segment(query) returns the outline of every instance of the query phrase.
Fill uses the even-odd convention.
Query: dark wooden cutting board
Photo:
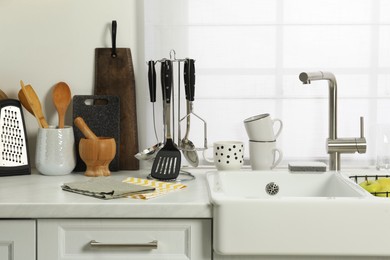
[[[135,82],[131,51],[129,48],[116,48],[116,56],[112,56],[112,48],[95,48],[95,86],[94,91],[95,95],[114,95],[120,97],[120,131],[119,166],[121,170],[139,170],[139,161],[133,156],[138,153],[138,139],[137,124],[136,103]]]

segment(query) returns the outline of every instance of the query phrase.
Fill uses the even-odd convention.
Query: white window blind
[[[268,113],[284,122],[284,128],[277,142],[284,154],[284,163],[292,160],[327,159],[325,140],[328,136],[328,86],[326,81],[316,81],[309,85],[302,85],[298,78],[299,72],[321,70],[334,72],[338,83],[338,137],[359,137],[359,117],[364,116],[368,149],[365,155],[342,155],[342,163],[364,164],[372,163],[375,156],[375,127],[378,123],[390,124],[390,1],[381,0],[209,0],[145,0],[144,8],[145,60],[169,57],[169,50],[174,49],[178,57],[190,57],[196,60],[196,88],[194,110],[208,121],[208,143],[219,140],[237,140],[248,141],[243,123],[244,118],[258,114]],[[196,124],[191,129],[191,136],[195,139],[204,133]]]

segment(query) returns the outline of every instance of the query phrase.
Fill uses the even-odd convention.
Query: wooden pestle
[[[95,134],[88,126],[83,119],[84,118],[78,117],[74,119],[74,122],[75,124],[84,135],[87,139],[95,139],[97,140],[98,138]]]

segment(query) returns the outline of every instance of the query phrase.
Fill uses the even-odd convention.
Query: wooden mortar
[[[75,124],[85,136],[87,138],[81,138],[79,145],[79,153],[82,160],[83,160],[87,167],[85,174],[85,176],[95,177],[98,176],[107,176],[111,175],[109,168],[110,162],[114,159],[116,152],[116,143],[114,138],[106,137],[97,137],[87,125],[81,117],[77,117],[74,121]]]
[[[96,139],[91,139],[81,138],[79,145],[79,153],[82,160],[83,160],[87,167],[85,174],[85,176],[95,177],[96,176],[107,176],[111,175],[109,168],[110,162],[114,159],[116,152],[116,143],[114,138],[100,137]]]

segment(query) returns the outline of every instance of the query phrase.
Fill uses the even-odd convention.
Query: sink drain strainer
[[[275,184],[277,183],[271,182],[269,183],[265,186],[265,191],[266,189],[267,194],[272,195],[276,195],[279,191],[279,185]]]

